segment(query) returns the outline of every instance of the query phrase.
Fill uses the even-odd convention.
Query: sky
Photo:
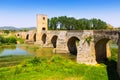
[[[0,26],[7,26],[24,27],[31,27],[36,26],[36,15],[39,14],[45,14],[49,17],[47,18],[62,16],[74,17],[78,19],[83,18],[92,19],[90,18],[95,18],[100,19],[104,21],[109,24],[113,25],[115,27],[120,27],[120,0],[0,0]]]

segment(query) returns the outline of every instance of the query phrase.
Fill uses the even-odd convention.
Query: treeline
[[[54,17],[50,19],[48,19],[48,26],[49,30],[96,30],[103,29],[107,29],[107,25],[106,22],[103,21],[99,19],[94,18],[92,19],[85,19],[87,18],[77,19],[73,17],[61,16],[59,17]]]

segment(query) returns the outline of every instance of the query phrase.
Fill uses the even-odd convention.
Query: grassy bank
[[[82,64],[78,64],[69,60],[63,58],[63,57],[57,55],[55,56],[54,56],[50,58],[38,57],[40,58],[36,57],[32,58],[33,59],[28,59],[24,61],[20,64],[16,66],[6,67],[0,68],[0,80],[108,80],[106,68],[106,65],[96,65],[94,66]]]
[[[59,55],[55,55],[51,57],[49,56],[44,56],[48,54],[45,52],[49,52],[52,50],[46,49],[48,50],[44,49],[42,51],[44,54],[45,55],[37,57],[33,56],[6,56],[0,57],[0,80],[119,80],[116,69],[117,69],[116,66],[118,58],[117,57],[118,49],[114,47],[111,47],[112,57],[111,56],[105,64],[89,65],[81,64],[77,64],[77,63],[72,61],[69,59]],[[33,46],[29,45],[29,47],[23,47],[28,49],[26,50],[31,50],[41,52],[41,51],[40,49],[39,51],[39,46]]]
[[[8,56],[1,56],[0,59],[0,68],[4,67],[2,68],[7,67],[15,66],[19,64],[20,64],[20,63],[25,61],[25,60],[33,58],[35,56],[31,56],[19,55],[12,55]]]

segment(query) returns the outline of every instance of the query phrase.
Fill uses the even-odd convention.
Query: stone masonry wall
[[[40,44],[41,45],[42,43],[43,47],[53,47],[52,43],[51,42],[52,37],[56,35],[57,37],[58,35],[55,51],[57,53],[69,53],[68,46],[67,47],[68,40],[72,37],[76,37],[80,40],[78,44],[77,42],[77,62],[80,63],[91,64],[95,64],[97,63],[96,60],[95,45],[98,41],[105,38],[117,42],[118,41],[118,44],[119,48],[118,51],[119,49],[118,56],[118,63],[117,67],[119,75],[120,77],[120,39],[119,42],[118,39],[119,39],[118,36],[117,31],[107,31],[109,32],[105,31],[106,32],[102,31],[95,31],[86,30],[82,31],[44,31],[39,33],[39,31],[36,35],[36,44]],[[25,32],[23,32],[22,34],[21,32],[21,37],[24,39],[26,39],[26,35],[29,34],[30,38],[28,39],[31,40],[33,39],[33,35],[29,33]],[[46,42],[43,46],[41,39],[43,34],[44,34],[48,35],[46,37]],[[107,44],[107,53],[110,53],[109,47]],[[111,54],[107,54],[108,58],[110,55]]]
[[[94,44],[93,39],[94,41],[93,36],[93,31],[84,31],[83,34],[80,39],[81,39],[78,47],[77,60],[78,63],[93,64],[96,64],[95,55],[94,48]],[[91,36],[91,38],[89,41],[86,39],[90,38]]]

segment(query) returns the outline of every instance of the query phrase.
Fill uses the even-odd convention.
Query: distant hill
[[[2,26],[1,28],[0,26],[0,30],[25,30],[23,29],[33,30],[37,28],[35,27],[23,28],[19,28],[12,26]]]
[[[0,26],[0,30],[18,30],[20,29],[12,26],[2,26],[1,28]]]
[[[26,29],[30,30],[35,30],[37,28],[35,27],[30,27]],[[23,29],[23,28],[22,27],[22,29]]]

